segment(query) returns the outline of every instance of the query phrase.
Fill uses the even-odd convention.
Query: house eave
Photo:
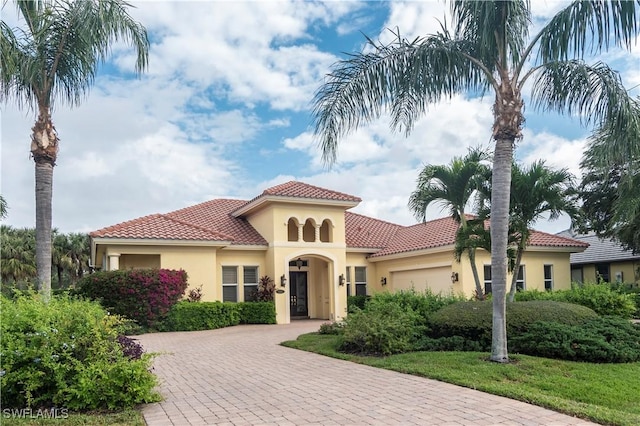
[[[293,197],[266,195],[249,202],[232,212],[231,215],[235,217],[241,217],[261,208],[265,205],[269,203],[277,202],[293,204],[310,204],[327,206],[340,207],[347,209],[357,206],[360,203],[356,201],[347,201],[324,199]]]
[[[445,246],[441,246],[429,248],[425,249],[415,250],[372,257],[367,258],[371,262],[375,262],[391,260],[402,259],[445,252],[451,251],[454,249],[454,245],[447,245]]]
[[[96,237],[95,237],[91,237],[92,245],[124,245],[145,246],[149,245],[170,246],[188,246],[225,247],[231,244],[231,241],[199,240],[171,239],[149,239],[141,238],[137,239],[131,238]]]

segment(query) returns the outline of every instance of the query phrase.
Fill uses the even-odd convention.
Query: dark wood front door
[[[308,316],[307,285],[307,272],[290,271],[289,275],[290,291],[290,313],[291,317],[304,317]]]

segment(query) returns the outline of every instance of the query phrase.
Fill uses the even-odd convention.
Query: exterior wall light
[[[339,277],[339,284],[340,286],[344,286],[345,282],[345,278],[344,274],[341,274]]]
[[[283,274],[280,278],[280,283],[281,287],[285,287],[286,283],[286,276]]]
[[[386,277],[382,277],[380,281],[380,282],[382,286],[386,286],[387,282],[387,278]]]
[[[296,265],[298,269],[299,271],[303,265],[303,262],[301,258],[298,258],[296,261]]]
[[[451,277],[451,282],[453,283],[458,282],[459,278],[458,273],[456,272],[452,272]]]

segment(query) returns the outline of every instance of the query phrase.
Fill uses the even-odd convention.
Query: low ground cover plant
[[[640,326],[635,325],[628,321],[617,317],[599,317],[578,325],[569,325],[556,322],[542,321],[533,323],[527,330],[513,337],[509,341],[512,351],[537,356],[575,361],[583,361],[601,363],[623,363],[640,361]]]
[[[635,295],[626,293],[621,289],[626,287],[611,285],[607,283],[599,284],[586,283],[580,285],[574,284],[572,288],[567,290],[559,290],[548,292],[544,292],[536,290],[525,291],[516,293],[516,301],[541,300],[549,300],[572,303],[588,307],[592,309],[600,315],[605,316],[611,315],[626,318],[631,318],[637,313],[638,309],[635,300]]]
[[[183,270],[153,269],[142,269],[138,270],[123,270],[99,272],[86,276],[78,282],[75,294],[100,302],[109,312],[123,316],[135,321],[142,327],[148,329],[157,326],[167,315],[171,307],[181,299],[187,287],[187,273]]]
[[[45,303],[35,294],[26,294],[11,300],[0,296],[0,307],[2,311],[0,352],[1,400],[3,408],[18,408],[63,407],[73,410],[120,409],[142,403],[158,401],[159,397],[153,390],[157,382],[155,376],[150,372],[152,355],[144,354],[137,343],[119,337],[121,321],[117,316],[109,315],[98,303],[58,296]]]

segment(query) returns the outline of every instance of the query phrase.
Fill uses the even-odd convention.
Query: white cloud
[[[345,138],[340,144],[337,164],[329,171],[322,166],[320,150],[308,129],[308,111],[314,93],[337,56],[363,40],[357,31],[380,22],[381,40],[390,40],[386,28],[399,27],[404,37],[411,38],[439,31],[439,20],[449,8],[441,2],[391,2],[374,6],[365,2],[166,2],[137,2],[133,15],[150,30],[152,46],[148,73],[137,79],[129,79],[134,59],[125,44],[114,46],[115,65],[126,78],[101,76],[82,106],[73,110],[60,106],[53,115],[61,140],[59,161],[54,173],[54,225],[65,231],[88,231],[154,212],[165,212],[216,197],[252,198],[269,186],[295,179],[360,196],[364,200],[355,211],[398,223],[409,224],[416,222],[406,206],[420,168],[425,164],[447,164],[453,156],[464,155],[470,146],[491,146],[492,98],[476,99],[455,98],[432,108],[418,121],[409,137],[390,131],[386,116]],[[28,157],[29,135],[34,115],[19,113],[10,105],[2,111],[2,145],[1,192],[10,204],[8,223],[17,226],[34,226],[33,163]],[[534,128],[525,130],[525,138],[516,151],[524,161],[546,157],[551,164],[576,170],[585,141],[564,138],[558,130]],[[637,64],[637,49],[631,60],[620,57],[621,71],[632,81]],[[558,7],[556,2],[534,3],[534,14],[546,17]],[[357,35],[345,45],[329,46],[327,40],[346,34]],[[436,207],[427,216],[433,218],[447,214]],[[246,157],[254,146],[257,158]],[[388,6],[388,16],[379,15]]]
[[[557,135],[546,132],[535,133],[528,129],[524,129],[524,133],[523,141],[518,148],[518,159],[524,164],[530,164],[540,159],[545,159],[547,165],[557,169],[567,168],[579,181],[581,174],[579,165],[582,158],[582,154],[586,148],[587,142],[585,138],[570,140]]]

